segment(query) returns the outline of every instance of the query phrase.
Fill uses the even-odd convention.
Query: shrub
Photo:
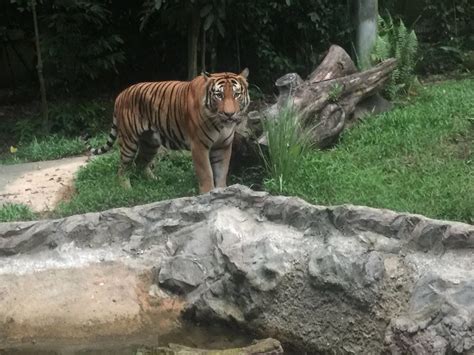
[[[67,89],[74,89],[109,72],[117,72],[117,66],[125,61],[125,55],[122,48],[123,40],[118,34],[114,33],[112,12],[107,8],[107,4],[96,0],[81,0],[79,1],[53,1],[44,5],[41,9],[46,13],[41,18],[44,30],[43,39],[43,46],[46,77],[49,85],[63,87]]]
[[[401,19],[397,25],[389,15],[386,20],[379,16],[378,23],[378,34],[372,54],[372,61],[379,62],[392,57],[397,58],[397,68],[392,72],[390,80],[386,86],[385,93],[391,100],[401,95],[406,95],[416,79],[414,72],[416,61],[416,57],[418,46],[418,41],[415,32],[407,28]]]

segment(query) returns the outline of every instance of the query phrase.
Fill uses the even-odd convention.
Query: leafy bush
[[[283,190],[283,185],[289,181],[297,169],[301,159],[308,151],[310,147],[310,138],[309,131],[303,129],[301,119],[291,104],[281,109],[276,117],[267,117],[262,122],[268,145],[268,150],[265,154],[261,149],[261,153],[265,166],[266,170],[271,179],[271,183],[277,185],[280,192]]]
[[[77,87],[110,71],[117,72],[117,65],[125,61],[125,56],[122,48],[123,40],[119,35],[111,31],[112,13],[102,1],[94,0],[66,1],[55,0],[49,3],[50,7],[45,10],[46,4],[42,9],[45,13],[41,18],[44,30],[42,41],[46,76],[49,85],[59,85],[68,89]]]
[[[252,0],[233,1],[231,9],[236,16],[231,16],[225,25],[235,29],[242,44],[241,56],[243,61],[251,68],[253,82],[266,88],[271,88],[273,80],[288,72],[297,72],[304,76],[313,70],[319,62],[321,53],[327,50],[332,43],[336,43],[348,49],[353,28],[349,10],[346,2],[336,2],[329,0],[294,0],[261,2]],[[225,45],[232,54],[234,46],[234,38],[228,36],[229,41]]]
[[[450,1],[440,0],[417,0],[413,1],[381,0],[379,6],[381,13],[387,11],[394,15],[403,19],[406,24],[415,29],[420,45],[419,63],[416,70],[423,75],[470,69],[466,62],[465,52],[474,47],[474,33],[472,29],[472,20],[474,16],[474,2],[470,0],[454,0]]]
[[[95,100],[91,101],[77,102],[62,102],[52,105],[50,111],[51,132],[67,136],[77,137],[86,131],[89,132],[96,132],[100,129],[111,126],[112,116],[111,110],[112,100],[106,102]]]
[[[372,54],[372,60],[378,62],[393,57],[397,59],[397,68],[392,72],[390,81],[385,88],[385,92],[388,97],[392,99],[402,94],[406,95],[413,84],[415,80],[415,76],[414,71],[417,58],[418,41],[415,32],[407,28],[401,19],[398,25],[394,23],[393,19],[389,16],[385,19],[379,16],[378,23],[378,34]]]
[[[468,45],[464,42],[472,42],[472,20],[474,16],[474,3],[470,0],[455,0],[451,1],[437,0],[423,0],[423,8],[421,26],[424,26],[424,40],[431,43],[442,42],[446,43],[451,40],[457,42],[461,45]]]
[[[82,101],[78,102],[72,101],[60,101],[51,103],[49,112],[50,132],[54,135],[58,135],[70,137],[78,137],[85,133],[94,133],[104,130],[108,130],[111,124],[112,118],[112,109],[113,101],[92,100],[90,101]],[[19,119],[12,130],[13,135],[22,143],[30,141],[37,136],[41,128],[41,120],[34,116],[30,116]]]

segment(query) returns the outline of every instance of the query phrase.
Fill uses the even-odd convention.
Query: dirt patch
[[[27,205],[35,212],[47,212],[53,210],[59,202],[69,199],[74,193],[73,181],[75,174],[81,166],[85,165],[86,161],[88,157],[83,156],[57,160],[13,165],[6,165],[0,166],[0,205],[7,203],[19,203]]]
[[[6,274],[0,275],[0,320],[4,323],[0,332],[0,348],[24,344],[30,342],[38,343],[59,342],[63,340],[70,343],[75,341],[80,342],[87,338],[91,342],[122,337],[132,337],[139,335],[165,334],[175,330],[183,304],[175,298],[169,300],[154,294],[150,297],[149,292],[150,285],[138,271],[116,262],[106,262],[79,268],[53,269],[21,275]]]

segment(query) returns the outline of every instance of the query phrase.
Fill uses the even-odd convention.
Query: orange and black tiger
[[[92,155],[96,155],[108,152],[118,137],[120,153],[120,166],[118,172],[122,185],[130,188],[130,182],[126,172],[133,162],[142,167],[146,176],[155,179],[152,169],[152,163],[160,145],[172,149],[190,149],[201,193],[207,192],[216,187],[225,187],[234,136],[235,128],[249,104],[248,81],[248,68],[237,74],[225,72],[213,74],[204,73],[189,82],[173,81],[139,83],[131,86],[120,93],[115,102],[113,124],[107,143],[99,149],[91,148],[87,141],[87,146]]]

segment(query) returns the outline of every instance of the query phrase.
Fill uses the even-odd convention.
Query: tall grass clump
[[[260,151],[264,163],[266,172],[270,178],[269,184],[271,188],[277,188],[280,193],[283,191],[283,186],[289,182],[297,169],[302,158],[311,148],[311,139],[310,130],[305,130],[300,116],[292,104],[286,104],[275,117],[266,117],[262,122],[263,127],[267,140],[267,150],[264,152],[261,148]]]
[[[415,71],[415,67],[417,60],[418,40],[414,31],[407,28],[400,18],[398,25],[389,14],[386,19],[378,16],[378,33],[371,57],[372,61],[376,63],[380,62],[389,58],[397,58],[397,67],[392,73],[389,81],[385,87],[384,92],[389,99],[393,99],[397,97],[407,95],[410,89],[416,81]]]

